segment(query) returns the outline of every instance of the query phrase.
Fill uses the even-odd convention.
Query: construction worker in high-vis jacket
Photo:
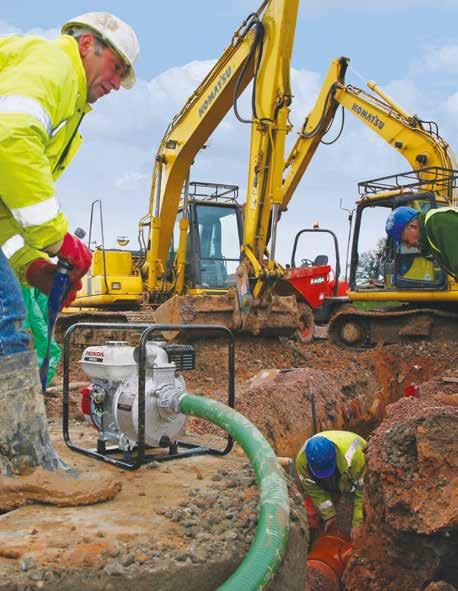
[[[410,247],[418,247],[423,256],[435,258],[442,268],[458,282],[458,207],[444,207],[431,209],[426,212],[407,206],[399,206],[392,211],[386,222],[386,232],[397,244],[404,243]]]
[[[82,139],[78,131],[82,119],[91,109],[90,104],[120,87],[131,88],[135,81],[134,65],[139,53],[138,39],[130,26],[115,16],[102,12],[91,12],[64,23],[60,36],[54,40],[31,36],[9,35],[0,38],[0,350],[0,372],[2,377],[17,366],[33,381],[37,375],[35,357],[28,349],[29,336],[21,327],[26,313],[19,282],[36,288],[49,295],[56,267],[50,258],[56,256],[70,265],[70,288],[63,305],[70,305],[81,285],[81,279],[91,265],[91,252],[79,239],[68,231],[68,222],[56,198],[55,181],[67,167],[81,144]]]
[[[335,430],[321,432],[306,440],[296,458],[296,470],[305,495],[311,498],[316,509],[324,522],[324,528],[327,532],[335,521],[336,511],[334,500],[342,494],[350,494],[353,500],[352,537],[356,532],[363,520],[362,504],[363,500],[365,463],[364,448],[366,441],[355,433]]]

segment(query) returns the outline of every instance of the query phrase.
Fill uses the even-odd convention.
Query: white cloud
[[[22,32],[19,28],[14,26],[7,22],[0,19],[0,35],[21,34]]]
[[[144,184],[150,181],[150,176],[139,172],[126,172],[116,177],[114,183],[115,187],[121,190],[129,191],[133,185]]]
[[[449,44],[441,47],[431,48],[427,51],[423,61],[419,67],[421,69],[422,67],[424,71],[437,72],[456,75],[458,72],[458,44]]]
[[[159,103],[174,103],[178,102],[181,108],[185,101],[194,91],[210,70],[215,65],[215,60],[208,60],[204,61],[193,61],[181,67],[172,68],[160,74],[148,83],[151,94]]]
[[[410,114],[416,113],[421,108],[421,98],[419,90],[413,80],[406,79],[402,80],[394,80],[388,83],[382,90],[399,106]]]
[[[55,28],[44,29],[42,28],[33,28],[26,31],[12,24],[0,19],[0,35],[25,34],[43,37],[48,39],[52,39],[56,38],[59,34],[59,29]]]

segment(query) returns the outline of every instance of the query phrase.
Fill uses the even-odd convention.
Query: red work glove
[[[82,283],[79,279],[76,283],[72,283],[71,287],[65,296],[62,305],[62,307],[67,307],[71,305],[71,304],[75,299],[78,291],[82,288]]]
[[[39,258],[32,261],[28,266],[25,274],[27,282],[33,287],[38,288],[43,294],[49,295],[51,288],[55,270],[57,266],[46,259]]]
[[[28,266],[25,274],[27,282],[33,287],[37,288],[43,293],[47,295],[50,293],[54,276],[57,266],[46,259],[35,259]],[[71,281],[70,288],[65,297],[62,304],[62,308],[70,305],[76,297],[77,292],[82,286],[81,280],[77,279],[76,281]]]
[[[90,251],[79,238],[69,233],[64,236],[62,247],[56,255],[61,259],[66,261],[73,267],[69,274],[72,284],[76,287],[77,282],[86,274],[90,267],[92,259],[92,255]]]

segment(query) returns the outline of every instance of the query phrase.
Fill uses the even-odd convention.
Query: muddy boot
[[[48,433],[46,415],[35,353],[30,351],[0,356],[0,411],[0,473],[4,475],[19,474],[26,469],[40,466],[46,470],[54,471],[60,469],[68,470],[67,466],[61,461],[52,446]]]
[[[59,458],[52,446],[48,433],[45,409],[35,354],[31,352],[24,352],[0,357],[0,453],[0,514],[14,509],[31,502],[47,503],[59,506],[72,506],[92,504],[112,499],[122,488],[118,478],[110,473],[102,475],[96,470],[89,471],[82,475],[65,465]]]

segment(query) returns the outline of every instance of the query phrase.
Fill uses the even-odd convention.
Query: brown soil
[[[425,589],[451,591],[458,583],[450,573],[453,569],[452,556],[457,554],[458,508],[457,444],[458,378],[456,372],[458,353],[454,344],[445,342],[432,344],[422,341],[404,345],[391,345],[363,351],[343,349],[322,341],[305,344],[262,338],[237,339],[235,353],[236,408],[260,428],[279,455],[294,457],[306,438],[316,429],[344,428],[369,437],[366,524],[345,575],[346,590],[392,591]],[[226,402],[228,377],[226,345],[218,339],[196,341],[196,370],[184,373],[188,390]],[[72,349],[71,381],[85,380],[77,365],[85,340],[90,344],[100,344],[109,339],[127,338],[119,333],[107,335],[93,334],[76,342]],[[201,420],[191,419],[189,429],[198,437],[217,432],[216,428]],[[47,409],[52,421],[60,415],[60,396],[47,400]],[[420,385],[420,399],[402,399],[404,388],[413,383]],[[71,394],[73,417],[78,417],[79,395],[77,391]],[[315,402],[315,418],[312,412],[312,395]],[[128,335],[132,344],[136,337]]]
[[[386,405],[399,399],[403,394],[404,387],[411,383],[421,384],[456,368],[458,353],[453,343],[429,343],[421,341],[406,345],[393,345],[362,351],[341,348],[324,341],[302,344],[287,340],[260,338],[238,338],[235,347],[236,408],[263,430],[280,455],[294,455],[312,429],[310,393],[316,396],[319,431],[333,423],[340,427],[344,421],[346,428],[367,436],[384,418]],[[196,370],[184,373],[189,392],[204,394],[226,402],[228,378],[227,369],[227,344],[219,339],[202,339],[194,343],[196,348]],[[83,381],[88,378],[79,369],[78,361],[86,344],[100,344],[110,339],[126,340],[135,345],[139,337],[122,331],[107,334],[90,331],[76,335],[71,348],[70,381]],[[57,417],[61,412],[60,395],[46,400],[48,416]],[[72,409],[77,416],[80,396],[77,390],[71,393]],[[194,420],[193,430],[208,432],[209,426]],[[319,400],[330,398],[324,410]],[[269,401],[271,394],[277,399],[276,403]],[[285,370],[297,369],[290,376]],[[264,370],[276,370],[266,375]],[[302,426],[298,431],[298,425],[302,420]]]
[[[184,588],[190,591],[212,591],[220,586],[238,566],[245,556],[252,541],[257,522],[258,493],[253,471],[242,454],[233,453],[222,458],[208,455],[192,457],[181,461],[149,464],[134,472],[127,472],[70,451],[63,442],[58,427],[51,428],[53,443],[60,456],[80,473],[82,478],[94,477],[103,482],[114,482],[119,493],[108,502],[79,507],[58,507],[47,504],[48,498],[39,498],[40,504],[27,504],[0,516],[0,591],[38,590],[55,591],[124,591],[127,587],[139,591],[173,591]],[[269,587],[269,591],[293,591],[304,588],[306,574],[300,560],[306,553],[308,534],[301,498],[294,484],[290,483],[291,513],[291,530],[283,568]],[[71,423],[72,437],[82,446],[89,447],[93,442],[94,430],[82,423]],[[219,443],[207,436],[207,445]]]
[[[387,418],[371,436],[366,452],[365,505],[365,525],[345,574],[345,590],[350,591],[365,589],[372,591],[396,591],[400,589],[455,589],[458,585],[458,571],[455,566],[458,549],[458,407],[437,401],[434,387],[430,383],[420,390],[420,399],[406,398],[390,406]],[[454,383],[455,391],[444,395],[454,397],[458,392],[458,384]]]

